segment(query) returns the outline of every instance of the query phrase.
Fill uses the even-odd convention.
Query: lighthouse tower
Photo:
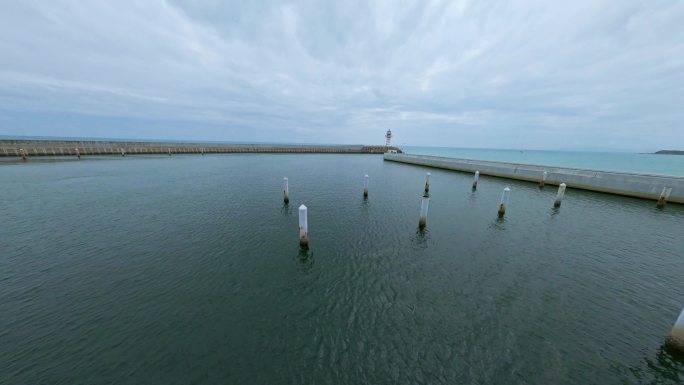
[[[391,130],[388,129],[386,135],[385,134],[386,142],[386,146],[391,146],[392,133]]]

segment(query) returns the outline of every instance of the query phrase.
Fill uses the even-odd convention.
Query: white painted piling
[[[480,175],[479,171],[475,171],[472,187],[473,190],[476,190],[477,188],[478,181],[479,179],[479,175]]]
[[[307,208],[303,203],[299,208],[299,242],[301,247],[308,247],[308,227]]]
[[[542,174],[539,184],[539,187],[544,187],[547,176],[548,175],[546,171],[545,170]]]
[[[667,342],[669,345],[683,352],[684,352],[684,309],[683,309],[676,321],[668,337]]]
[[[81,157],[80,152],[78,148],[75,148],[77,159],[81,160],[80,159]]]
[[[205,152],[204,148],[201,148],[201,155],[204,156],[204,150]]]
[[[507,206],[508,206],[510,193],[510,189],[509,187],[505,187],[502,194],[498,211],[498,216],[502,216],[505,214]]]
[[[168,148],[168,155],[171,156],[171,148]]]
[[[419,224],[419,228],[423,228],[426,226],[429,207],[429,194],[425,193],[422,198],[420,211]]]
[[[364,187],[363,194],[364,198],[367,198],[368,196],[369,178],[369,175],[365,174],[367,175],[364,175]]]
[[[20,156],[23,162],[27,161],[27,152],[22,148],[20,149],[19,150]]]
[[[425,193],[429,193],[430,185],[430,181],[431,173],[428,172],[426,176],[425,189],[424,188]]]
[[[287,177],[284,177],[283,180],[283,191],[284,197],[283,195],[284,203],[287,204],[289,203],[289,182]]]
[[[657,206],[660,207],[664,207],[668,200],[670,196],[672,189],[671,187],[664,187],[657,202]]]
[[[559,207],[561,206],[561,203],[565,193],[566,188],[566,184],[565,183],[561,183],[558,190],[557,195],[554,201],[554,207],[558,208]]]
[[[120,148],[120,152],[122,157],[125,157],[125,152],[124,148]]]

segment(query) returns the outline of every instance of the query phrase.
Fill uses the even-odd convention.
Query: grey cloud
[[[321,2],[317,1],[245,2],[160,0],[152,1],[87,2],[67,1],[9,3],[0,16],[0,134],[91,136],[102,132],[91,127],[99,122],[110,129],[108,136],[214,140],[382,143],[384,130],[391,127],[399,144],[535,148],[603,148],[649,150],[664,147],[684,147],[684,111],[684,29],[679,25],[684,16],[684,3],[677,1],[644,2],[582,1],[562,3],[541,1],[415,1],[403,2],[377,1]],[[48,116],[54,128],[39,117]]]

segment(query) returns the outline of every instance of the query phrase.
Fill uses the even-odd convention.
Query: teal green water
[[[684,359],[663,347],[663,341],[684,305],[684,206],[671,204],[661,211],[650,201],[568,189],[561,209],[551,208],[556,189],[540,189],[534,184],[481,176],[478,191],[470,191],[471,175],[387,162],[377,155],[232,155],[203,156],[84,157],[82,161],[32,158],[28,163],[1,162],[0,230],[0,384],[326,384],[566,384],[681,383],[684,379]],[[427,170],[432,172],[430,212],[426,232],[417,231],[419,200]],[[310,251],[299,251],[297,236],[297,206],[303,202],[309,207]],[[496,217],[498,200],[505,185],[513,190],[505,219]],[[291,206],[282,206],[281,177],[289,177]],[[370,174],[370,199],[362,199],[363,174]]]
[[[598,152],[561,151],[521,150],[452,148],[442,147],[413,147],[407,146],[402,148],[406,153],[470,159],[565,167],[603,171],[610,171],[677,176],[684,176],[684,155],[664,155],[629,153]]]

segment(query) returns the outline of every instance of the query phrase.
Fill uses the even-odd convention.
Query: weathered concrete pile
[[[519,164],[502,162],[473,160],[431,156],[387,153],[383,156],[385,160],[471,173],[478,171],[480,175],[486,175],[535,182],[539,182],[546,171],[545,183],[555,185],[566,184],[568,188],[575,188],[649,199],[658,200],[664,189],[671,189],[670,194],[666,201],[684,204],[684,177],[665,176],[599,171],[536,165]]]
[[[145,154],[154,154],[213,153],[338,153],[361,154],[381,154],[390,149],[400,151],[397,147],[353,145],[281,145],[247,144],[196,143],[108,141],[39,140],[0,140],[0,156],[21,157],[23,152],[26,156],[95,155],[121,155],[123,151],[126,155]]]

